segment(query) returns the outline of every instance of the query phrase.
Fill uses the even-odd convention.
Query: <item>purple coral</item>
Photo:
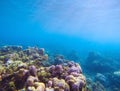
[[[63,72],[63,68],[62,65],[55,65],[57,66],[52,65],[49,69],[49,70],[52,74],[54,76],[61,76],[59,75]]]
[[[53,65],[51,66],[50,66],[49,70],[51,73],[55,70],[55,66]]]
[[[33,65],[29,67],[29,69],[30,75],[35,76],[37,75],[37,70],[35,66]]]
[[[52,87],[53,82],[52,81],[48,81],[48,87]]]
[[[69,63],[68,61],[68,66],[70,67],[75,65],[74,61],[70,61]]]
[[[78,65],[75,66],[74,64],[73,66],[69,68],[68,73],[70,74],[74,72],[75,73],[79,73],[77,74],[82,73],[82,70],[80,66]]]
[[[62,65],[56,65],[55,70],[56,71],[59,73],[60,73],[64,70],[63,69]]]
[[[55,69],[52,73],[53,76],[60,76],[60,75],[63,71],[62,65],[57,65],[56,64]]]

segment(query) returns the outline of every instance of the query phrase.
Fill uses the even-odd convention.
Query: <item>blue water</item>
[[[120,1],[118,0],[97,0],[99,1],[93,0],[86,0],[88,1],[80,0],[59,0],[61,1],[53,0],[31,0],[27,1],[23,0],[18,1],[14,0],[1,0],[0,3],[0,44],[1,46],[6,45],[14,45],[31,46],[35,46],[35,45],[46,48],[54,50],[54,48],[57,49],[64,49],[68,50],[73,49],[83,52],[80,54],[86,53],[92,50],[105,52],[110,53],[111,53],[112,56],[114,52],[118,54],[120,49],[120,25],[119,27],[120,21],[120,5],[119,7]]]
[[[87,58],[89,52],[91,51],[98,52],[103,56],[102,60],[109,58],[113,59],[113,63],[115,62],[120,65],[119,63],[120,59],[119,54],[120,56],[120,5],[120,1],[118,0],[0,0],[0,46],[9,45],[22,45],[23,47],[32,46],[36,46],[43,47],[47,50],[52,51],[50,52],[60,53],[64,55],[66,55],[70,52],[74,50],[81,59],[85,59],[83,61]]]
[[[82,0],[58,0],[60,1],[54,0],[31,0],[27,1],[23,0],[15,1],[17,0],[1,0],[0,3],[0,44],[1,46],[6,45],[21,45],[26,47],[27,46],[38,46],[53,50],[55,49],[64,50],[76,50],[80,52],[82,56],[86,54],[90,51],[99,51],[105,53],[103,54],[112,55],[119,55],[120,47],[120,25],[119,27],[120,21],[120,1],[118,0],[86,0],[88,1]]]

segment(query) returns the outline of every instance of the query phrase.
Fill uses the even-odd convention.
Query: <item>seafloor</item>
[[[119,68],[119,65],[117,65],[111,67],[111,64],[106,63],[107,61],[111,62],[111,60],[106,59],[103,57],[99,55],[92,52],[90,52],[88,56],[85,61],[86,62],[81,63],[76,61],[77,60],[72,60],[64,58],[64,56],[59,54],[54,55],[54,56],[49,53],[46,52],[44,48],[33,47],[29,47],[25,49],[24,49],[20,46],[5,46],[0,48],[0,91],[120,91],[120,71],[115,71],[117,67],[118,66]],[[78,58],[73,54],[69,55],[69,57],[76,58]],[[95,72],[97,74],[94,76]],[[103,61],[108,60],[105,62]],[[81,67],[82,64],[82,69]]]

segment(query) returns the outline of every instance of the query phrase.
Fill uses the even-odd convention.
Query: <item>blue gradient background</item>
[[[114,50],[118,51],[120,48],[120,0],[0,0],[0,44],[3,45],[13,45],[11,44],[18,45],[22,45],[26,46],[33,45],[39,45],[45,47],[53,48],[53,49],[57,47],[61,48],[65,48],[81,50],[107,50],[109,51]]]

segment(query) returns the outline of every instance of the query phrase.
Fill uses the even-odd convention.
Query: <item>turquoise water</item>
[[[120,65],[119,63],[120,59],[119,54],[120,56],[120,20],[120,1],[118,0],[1,0],[0,3],[0,46],[9,45],[21,45],[24,47],[31,46],[35,46],[42,47],[50,51],[67,56],[68,56],[69,52],[73,51],[74,50],[77,54],[83,61],[82,60],[83,64],[85,59],[86,60],[88,53],[92,51],[100,53],[100,55],[104,56],[102,60],[104,60],[107,58],[113,59],[113,60],[109,62],[117,62],[114,64]],[[117,69],[120,70],[119,66]],[[103,63],[106,61],[102,61]],[[99,60],[99,57],[98,59],[95,60]],[[84,69],[84,64],[83,67]]]
[[[32,0],[26,1],[22,0],[18,1],[12,0],[8,0],[6,1],[2,0],[0,4],[0,21],[1,19],[0,24],[1,25],[0,30],[0,45],[15,45],[32,46],[39,45],[37,46],[45,47],[51,49],[58,48],[56,49],[61,49],[63,48],[68,50],[71,49],[75,49],[82,52],[87,52],[92,50],[106,52],[118,53],[120,49],[120,29],[119,31],[120,27],[119,25],[120,21],[119,10],[120,12],[119,0],[97,0],[99,1],[94,0],[90,0],[86,1],[82,0],[68,0],[64,1],[64,0],[60,1],[52,0],[51,1],[47,0]]]

